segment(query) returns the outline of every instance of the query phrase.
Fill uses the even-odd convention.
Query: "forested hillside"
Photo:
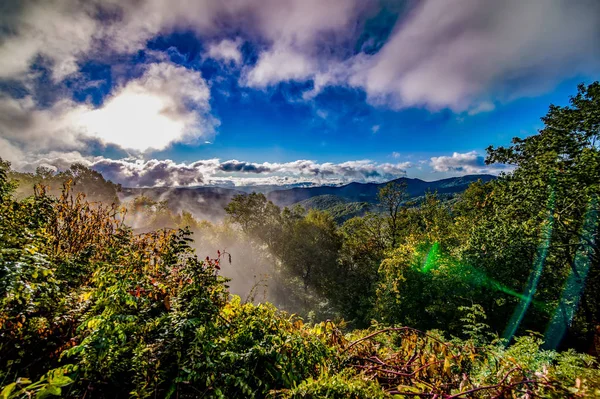
[[[268,193],[266,198],[281,206],[286,206],[318,196],[328,195],[340,198],[348,202],[356,202],[377,203],[379,190],[385,186],[385,183],[380,184],[374,183],[355,183],[339,186],[299,187],[283,190],[275,190]],[[457,177],[428,182],[419,179],[409,178],[399,178],[392,182],[405,187],[405,192],[408,198],[412,198],[424,196],[427,192],[436,192],[440,194],[450,194],[459,193],[465,190],[470,184],[479,180],[487,182],[495,178],[490,175],[466,175],[468,176]]]
[[[120,188],[81,164],[59,174],[43,169],[26,181],[2,160],[0,168],[0,399],[60,396],[78,398],[144,397],[197,398],[570,398],[600,397],[600,373],[597,360],[600,350],[600,251],[598,246],[600,177],[600,82],[581,87],[568,107],[551,106],[537,135],[514,139],[510,147],[488,147],[487,162],[512,165],[514,170],[497,178],[474,181],[453,201],[442,201],[436,192],[428,192],[418,204],[407,204],[412,194],[403,180],[377,187],[375,204],[380,209],[344,220],[326,211],[295,206],[281,209],[261,193],[237,193],[225,207],[226,221],[217,223],[196,219],[190,213],[145,196],[134,196],[121,203],[114,195]],[[38,183],[32,196],[23,196],[30,183]]]
[[[349,202],[340,197],[333,195],[320,195],[296,203],[304,209],[309,210],[313,209],[317,210],[326,211],[331,215],[338,224],[340,224],[351,218],[358,216],[362,216],[370,210],[376,211],[380,208],[366,202]]]

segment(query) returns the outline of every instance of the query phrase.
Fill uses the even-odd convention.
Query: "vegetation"
[[[405,202],[405,187],[391,184],[379,191],[382,211],[349,218],[340,226],[327,210],[277,207],[262,194],[237,195],[226,208],[229,219],[222,226],[196,220],[188,213],[175,214],[166,203],[139,197],[120,205],[115,198],[118,187],[80,164],[58,174],[42,168],[32,175],[17,174],[6,161],[0,163],[0,399],[55,396],[80,398],[148,397],[396,398],[579,398],[600,396],[600,373],[597,361],[600,338],[598,218],[600,187],[600,82],[581,87],[567,108],[552,106],[538,135],[514,140],[509,148],[489,148],[487,162],[509,164],[515,169],[496,180],[473,183],[465,193],[449,202],[430,192],[416,205]],[[192,234],[200,240],[246,241],[269,270],[273,305],[231,295],[221,271],[232,258],[223,248],[210,257],[196,255]],[[30,196],[23,189],[30,183],[38,183]]]
[[[365,202],[346,202],[343,198],[333,195],[321,195],[296,203],[306,210],[316,209],[315,210],[327,211],[334,219],[338,224],[342,224],[349,219],[358,216],[364,216],[372,207],[371,205]]]
[[[74,163],[66,171],[55,171],[47,167],[39,166],[34,173],[25,173],[13,171],[8,171],[8,177],[12,179],[18,183],[14,193],[15,197],[21,199],[30,196],[34,194],[34,187],[37,185],[43,185],[50,195],[60,197],[63,186],[66,182],[70,182],[72,193],[76,195],[80,193],[84,194],[95,201],[106,204],[119,203],[118,194],[122,189],[120,185],[105,180],[102,174],[89,168],[79,163]]]

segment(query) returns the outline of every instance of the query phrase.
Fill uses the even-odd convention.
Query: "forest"
[[[566,107],[551,105],[536,136],[513,139],[509,147],[488,147],[486,163],[508,165],[497,179],[472,183],[465,192],[450,199],[432,191],[418,201],[410,199],[403,184],[390,183],[378,191],[378,205],[330,212],[301,206],[279,207],[260,193],[237,194],[225,207],[226,220],[212,223],[143,195],[120,200],[121,187],[80,163],[58,172],[41,167],[34,173],[17,172],[5,161],[0,162],[0,398],[159,398],[577,398],[600,397],[600,250],[598,245],[600,185],[600,82],[580,86]]]

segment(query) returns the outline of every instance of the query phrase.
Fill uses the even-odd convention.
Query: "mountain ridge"
[[[166,200],[172,210],[179,213],[184,210],[189,211],[196,217],[212,221],[216,221],[225,217],[224,208],[235,195],[250,193],[249,188],[210,187],[202,186],[200,187],[177,187],[123,188],[120,194],[120,200],[126,201],[140,195],[145,195],[156,201]],[[353,182],[342,186],[295,187],[272,191],[256,190],[265,194],[267,198],[280,207],[290,206],[315,197],[326,195],[338,197],[343,203],[360,203],[373,204],[377,202],[377,194],[380,188],[389,183],[365,183]],[[411,199],[436,191],[440,194],[453,194],[462,192],[472,183],[478,180],[486,182],[496,178],[491,175],[468,175],[460,177],[454,177],[428,182],[420,179],[403,177],[389,182],[407,183],[407,193]]]
[[[479,180],[486,182],[497,178],[493,175],[481,174],[457,177],[453,177],[429,182],[416,178],[409,178],[403,177],[383,183],[364,183],[354,182],[341,186],[324,186],[293,188],[282,190],[275,190],[268,193],[267,198],[276,204],[282,206],[287,206],[321,195],[335,195],[344,198],[349,202],[364,202],[373,203],[377,202],[377,194],[380,188],[391,182],[400,183],[407,183],[406,192],[411,197],[418,197],[423,195],[429,191],[433,192],[436,191],[441,194],[462,192],[472,183]]]

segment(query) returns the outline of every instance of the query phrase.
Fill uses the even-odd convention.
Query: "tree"
[[[282,260],[288,269],[302,278],[305,289],[312,287],[325,295],[331,289],[336,289],[333,287],[336,274],[337,255],[341,245],[341,240],[337,230],[337,225],[330,214],[324,211],[310,210],[305,217],[296,223],[285,237],[286,249],[282,254]]]
[[[598,221],[600,185],[600,82],[595,82],[588,86],[580,85],[577,93],[570,101],[570,105],[564,107],[551,105],[548,114],[542,118],[545,127],[537,134],[524,139],[514,138],[510,147],[488,148],[487,163],[502,163],[512,165],[516,168],[511,174],[506,175],[495,185],[491,199],[493,227],[489,226],[488,239],[478,240],[486,246],[487,251],[498,251],[502,254],[512,253],[511,257],[529,262],[523,269],[530,277],[521,280],[521,290],[525,289],[526,300],[518,305],[522,313],[528,311],[528,320],[548,326],[546,341],[555,346],[562,339],[562,331],[568,330],[571,340],[579,341],[581,345],[592,340],[595,328],[599,324],[600,300],[596,291],[600,283],[600,255],[598,245]],[[533,299],[546,303],[551,311],[544,315],[528,306]],[[525,288],[522,281],[529,281]]]
[[[375,300],[375,292],[380,279],[378,270],[387,247],[384,220],[378,215],[369,213],[362,217],[355,217],[345,222],[339,230],[342,237],[342,247],[339,252],[338,263],[338,270],[336,274],[336,285],[332,287],[330,296],[335,302],[342,315],[355,326],[368,326],[374,315],[373,309]]]
[[[383,207],[387,214],[387,221],[389,230],[389,234],[392,248],[396,246],[398,235],[400,228],[400,210],[401,206],[407,198],[406,189],[406,183],[390,182],[379,190],[378,197],[381,206]]]
[[[116,184],[104,178],[102,174],[80,163],[75,163],[66,170],[62,171],[56,171],[50,168],[42,166],[36,168],[36,173],[25,173],[13,171],[10,172],[10,177],[19,183],[19,185],[15,193],[16,198],[23,198],[34,195],[34,185],[42,185],[46,186],[47,192],[53,196],[60,197],[64,184],[70,182],[71,186],[71,192],[75,194],[83,193],[90,202],[100,202],[106,204],[119,203],[118,193],[122,188],[120,184]]]
[[[235,195],[225,209],[231,221],[239,225],[246,234],[252,239],[256,239],[263,242],[272,250],[280,235],[282,222],[280,208],[275,205],[266,199],[265,195],[261,193],[252,193]]]

